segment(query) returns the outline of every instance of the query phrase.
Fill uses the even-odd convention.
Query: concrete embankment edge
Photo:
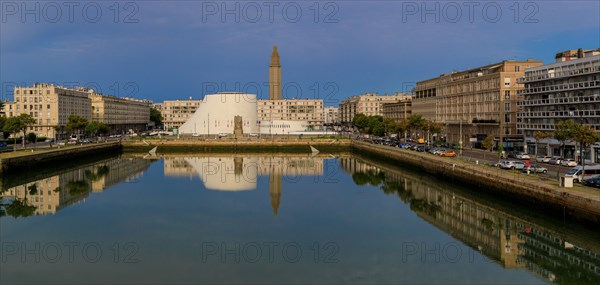
[[[272,153],[311,153],[311,146],[317,149],[321,152],[329,152],[348,151],[350,148],[350,141],[324,140],[326,141],[241,141],[237,142],[233,141],[171,141],[123,142],[123,150],[126,152],[146,152],[157,146],[157,153],[208,153],[215,152],[238,153],[261,153],[265,152]]]
[[[377,156],[381,158],[393,160],[404,165],[409,165],[440,177],[446,177],[460,183],[471,185],[478,191],[490,191],[526,204],[538,206],[542,205],[544,209],[554,211],[553,214],[561,214],[581,221],[596,223],[600,223],[600,193],[595,197],[585,197],[566,188],[561,188],[540,182],[536,183],[525,180],[519,175],[514,175],[507,171],[500,172],[491,170],[487,167],[450,158],[438,157],[428,154],[360,142],[353,142],[351,146],[352,150]]]
[[[16,171],[21,171],[31,169],[35,167],[64,162],[74,159],[106,153],[121,153],[122,147],[121,142],[109,142],[73,147],[68,147],[60,149],[55,149],[51,151],[34,152],[30,154],[13,157],[4,158],[0,159],[0,173],[4,174]]]

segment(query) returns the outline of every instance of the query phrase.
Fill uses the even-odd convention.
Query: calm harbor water
[[[37,175],[15,175],[2,178],[2,191],[0,227],[0,283],[101,284],[107,283],[136,284],[192,283],[255,284],[329,283],[386,284],[410,283],[429,284],[600,284],[600,230],[545,216],[534,209],[515,206],[424,174],[379,162],[366,157],[343,153],[332,155],[217,155],[197,156],[173,154],[151,159],[127,155],[51,169]]]

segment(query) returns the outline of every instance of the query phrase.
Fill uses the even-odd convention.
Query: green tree
[[[584,150],[586,149],[591,145],[595,143],[600,141],[600,134],[596,132],[593,128],[588,125],[576,125],[573,131],[573,139],[580,144],[580,160],[582,167],[582,178],[585,174],[585,165]]]
[[[397,124],[394,119],[389,118],[385,118],[382,123],[384,128],[385,135],[388,135],[392,133],[395,133],[395,129]]]
[[[5,127],[7,119],[6,116],[1,115],[0,118],[0,132],[3,132],[4,137],[0,137],[0,139],[6,139],[10,134],[10,132],[5,130]]]
[[[27,134],[26,139],[27,141],[31,143],[35,143],[37,139],[37,135],[35,133],[31,132]]]
[[[573,139],[575,132],[576,129],[576,125],[574,121],[570,119],[569,119],[558,122],[555,127],[554,136],[557,140],[561,142],[562,155],[560,156],[564,157],[565,153],[564,154],[565,150],[566,142],[569,140]]]
[[[425,119],[420,115],[415,114],[410,116],[409,115],[408,121],[409,131],[411,132],[415,130],[422,130],[425,124]]]
[[[16,145],[16,141],[18,133],[21,132],[23,133],[23,137],[25,137],[25,134],[28,127],[36,123],[36,121],[31,115],[27,114],[21,114],[21,115],[8,118],[5,123],[4,130],[13,133],[15,145]]]
[[[429,143],[431,140],[430,136],[433,134],[441,132],[443,128],[443,125],[434,121],[424,119],[423,125],[422,126],[423,130],[427,132],[427,139]]]
[[[159,110],[158,110],[154,108],[150,108],[150,121],[154,123],[156,127],[162,125],[163,118],[162,115]]]
[[[5,205],[6,213],[6,214],[11,216],[15,218],[22,217],[27,217],[32,215],[35,213],[36,207],[32,205],[30,205],[26,199],[15,199],[11,204]]]
[[[543,139],[552,137],[552,134],[548,132],[541,131],[537,131],[534,135],[536,146],[535,155],[537,158],[538,154],[539,144],[538,146],[539,141]]]
[[[488,134],[482,143],[482,144],[485,149],[489,151],[492,151],[494,144],[494,137],[492,134]]]
[[[363,132],[367,126],[368,122],[368,120],[367,116],[361,113],[355,115],[352,121],[354,127],[358,129],[359,131]]]
[[[88,124],[88,120],[85,118],[79,115],[72,114],[68,117],[68,121],[66,125],[67,130],[71,131],[74,134],[78,134],[80,130],[83,130]]]
[[[398,134],[398,138],[403,137],[406,142],[406,132],[409,130],[408,121],[407,119],[403,119],[403,120],[397,123],[395,129],[395,130]]]
[[[381,116],[368,116],[367,119],[367,125],[366,132],[370,134],[376,135],[378,135],[373,133],[376,128],[379,135],[380,137],[385,131],[383,124],[383,117]]]
[[[88,123],[85,128],[85,133],[92,136],[96,136],[108,133],[109,129],[107,125],[101,122],[93,121],[89,123]]]

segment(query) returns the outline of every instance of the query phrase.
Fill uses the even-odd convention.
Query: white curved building
[[[243,133],[246,134],[259,132],[258,123],[257,102],[255,94],[248,94],[237,92],[226,92],[214,94],[205,95],[204,99],[192,117],[180,127],[179,134],[219,134],[221,133],[234,134],[234,120],[235,116],[241,116]]]

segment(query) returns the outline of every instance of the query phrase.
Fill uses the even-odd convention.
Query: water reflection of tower
[[[282,175],[279,173],[274,173],[269,176],[269,189],[271,200],[271,205],[273,209],[274,215],[277,216],[280,203],[281,192],[282,188]]]
[[[269,158],[269,190],[271,202],[271,205],[273,209],[274,215],[277,216],[280,203],[281,194],[282,186],[282,178],[281,169],[278,169],[277,165],[272,160],[272,158]]]

